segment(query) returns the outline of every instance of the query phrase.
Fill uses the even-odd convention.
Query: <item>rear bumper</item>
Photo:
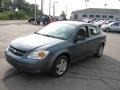
[[[36,59],[37,60],[34,60],[28,59],[24,57],[20,57],[16,56],[9,51],[5,51],[5,54],[7,62],[11,64],[13,66],[21,70],[22,71],[33,73],[42,72],[46,72],[50,71],[50,67],[48,65],[48,61],[47,57],[46,59],[41,61]]]

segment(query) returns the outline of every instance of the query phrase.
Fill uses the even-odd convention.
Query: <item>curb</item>
[[[18,24],[24,24],[29,22],[26,21],[7,21],[9,22],[5,21],[0,21],[0,26],[5,25]]]

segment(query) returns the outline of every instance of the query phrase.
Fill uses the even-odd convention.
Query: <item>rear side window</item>
[[[119,26],[119,23],[114,23],[113,26]]]
[[[96,28],[96,27],[92,26],[87,27],[89,28],[89,36],[93,36],[98,35],[100,31]]]

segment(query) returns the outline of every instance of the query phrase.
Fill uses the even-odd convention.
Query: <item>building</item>
[[[120,9],[104,9],[100,8],[102,9],[98,8],[87,8],[89,9],[85,9],[74,11],[71,13],[71,20],[76,20],[91,19],[97,19],[112,20],[120,20]]]

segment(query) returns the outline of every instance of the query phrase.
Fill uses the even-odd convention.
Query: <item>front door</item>
[[[86,26],[83,26],[82,28],[81,26],[77,33],[75,37],[75,40],[77,37],[77,41],[76,39],[72,48],[72,56],[75,61],[79,60],[85,56],[86,56],[87,52],[88,47],[87,49],[88,45],[87,47],[87,39],[86,41],[87,35],[87,30]]]

